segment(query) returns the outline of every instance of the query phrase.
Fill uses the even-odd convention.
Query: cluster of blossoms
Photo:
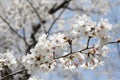
[[[76,23],[72,26],[73,28],[73,34],[76,34],[77,38],[78,36],[82,37],[80,36],[84,37],[88,36],[100,38],[103,37],[108,37],[109,35],[109,31],[111,30],[112,26],[113,25],[109,24],[108,20],[104,19],[101,19],[98,24],[97,24],[90,19],[90,18],[85,15],[81,16],[77,16],[76,18],[78,19],[74,22]]]
[[[73,40],[73,45],[74,44],[78,43],[79,44],[79,43],[78,40],[82,42],[79,42],[81,43],[83,42],[84,44],[78,46],[81,46],[79,47],[83,49],[80,50],[85,49],[87,49],[87,50],[82,51],[82,55],[84,55],[85,61],[86,62],[81,65],[84,66],[85,68],[85,66],[92,69],[98,65],[100,64],[104,64],[103,63],[101,60],[103,56],[104,58],[107,52],[108,54],[108,50],[107,43],[109,43],[111,41],[110,30],[111,32],[112,25],[108,23],[109,22],[105,19],[101,19],[97,24],[90,19],[90,18],[85,15],[81,16],[77,16],[77,20],[76,20],[74,25],[73,26],[73,30],[72,28],[71,34],[75,34],[74,35],[73,39],[77,39],[79,39],[74,41]],[[93,39],[97,39],[93,41],[96,41],[96,43],[91,44],[91,41],[89,41]],[[90,48],[91,46],[91,49],[88,49],[86,48]],[[76,50],[79,51],[80,49]],[[74,45],[73,46],[74,48]],[[84,45],[86,46],[83,46]]]
[[[112,25],[108,23],[108,21],[103,19],[102,18],[98,24],[97,24],[90,19],[90,18],[85,15],[81,16],[78,16],[74,19],[76,19],[73,25],[72,24],[72,29],[67,33],[59,33],[47,36],[49,35],[45,34],[41,34],[38,40],[38,42],[33,49],[30,50],[31,54],[28,54],[22,57],[22,63],[28,71],[28,73],[32,75],[32,77],[30,77],[30,80],[34,78],[35,78],[35,80],[39,80],[39,78],[41,74],[40,72],[44,72],[45,73],[55,69],[59,67],[59,68],[68,69],[72,69],[78,67],[83,67],[91,69],[93,69],[98,66],[101,65],[105,64],[104,63],[102,60],[106,55],[107,54],[109,49],[108,50],[107,44],[111,41],[111,37],[109,33],[112,27]],[[0,54],[0,64],[1,68],[0,68],[2,71],[2,66],[5,65],[6,65],[11,68],[17,66],[17,62],[15,56],[13,56],[13,52],[9,52],[2,54]],[[95,38],[96,40],[97,38],[97,42],[92,44],[89,43],[91,42],[90,40]],[[38,79],[37,78],[38,76]]]
[[[24,66],[30,71],[28,72],[33,74],[33,72],[40,70],[44,72],[49,71],[52,67],[53,69],[52,65],[54,65],[57,63],[53,62],[56,56],[62,56],[65,52],[66,50],[67,52],[67,47],[69,46],[65,39],[63,38],[65,37],[64,34],[58,33],[59,34],[52,35],[47,38],[47,35],[45,34],[40,35],[39,39],[38,40],[38,44],[36,44],[36,46],[32,49],[31,50],[31,54],[27,54],[27,56],[24,56],[23,59]],[[58,54],[53,54],[56,53]]]
[[[9,0],[1,0],[0,3],[0,9],[1,11],[0,16],[1,16],[9,22],[12,27],[12,28],[18,32],[22,32],[23,28],[26,30],[27,38],[25,39],[30,42],[29,36],[30,38],[30,34],[32,31],[32,26],[38,24],[40,20],[41,22],[42,20],[47,22],[48,21],[52,21],[56,15],[53,15],[49,14],[50,9],[55,5],[56,8],[56,4],[58,5],[62,3],[64,0],[35,0],[36,1],[30,0],[11,0],[13,1]],[[3,52],[5,52],[1,50],[4,49],[14,49],[13,45],[16,46],[16,45],[13,40],[15,38],[14,37],[9,35],[5,36],[4,36],[6,40],[10,41],[9,42],[9,44],[5,42],[7,42],[7,41],[3,41],[1,45],[6,47],[4,47],[0,48],[0,50]],[[90,8],[93,9],[92,7],[96,8],[93,6],[99,5],[103,4],[103,0],[101,1],[98,1],[98,3],[100,2],[100,4],[95,4],[97,5],[94,4],[97,3],[97,0],[81,0],[80,2],[81,4],[80,5],[84,6],[82,8],[84,9],[86,5],[85,6],[86,2],[88,3],[88,1],[92,4],[94,5]],[[10,34],[8,33],[9,29],[9,28],[4,21],[1,20],[0,23],[0,27],[1,33],[2,33],[6,34],[6,33]],[[69,4],[73,6],[72,7],[76,7],[72,5],[74,5],[74,3],[75,1],[77,6],[78,0],[71,0],[71,4]],[[49,26],[44,25],[46,30]],[[40,14],[39,17],[36,13],[37,10],[38,15],[39,14]],[[105,4],[108,1],[104,1]],[[4,33],[4,32],[4,30],[8,31],[6,32]],[[10,46],[8,45],[12,45],[12,47]],[[2,37],[0,37],[0,38],[4,38]],[[11,38],[12,40],[9,40]],[[106,8],[101,8],[104,9]],[[90,9],[86,9],[89,10],[90,10]],[[48,24],[50,25],[49,22]],[[3,44],[5,43],[6,45]],[[84,2],[85,4],[83,4]],[[36,11],[34,10],[36,9]],[[28,27],[29,25],[29,29]],[[1,29],[3,28],[5,29]],[[7,37],[11,37],[9,38]],[[5,28],[6,27],[6,30]]]
[[[83,67],[91,69],[93,69],[98,66],[101,65],[105,64],[104,63],[102,60],[106,55],[107,54],[109,49],[108,49],[107,45],[110,41],[110,37],[109,32],[111,29],[112,25],[107,22],[109,21],[101,19],[99,23],[97,24],[90,19],[90,18],[85,15],[81,16],[79,16],[75,22],[75,23],[69,33],[69,37],[68,34],[63,34],[61,33],[55,34],[48,36],[45,34],[40,35],[38,42],[34,48],[32,49],[31,50],[31,54],[27,54],[29,55],[23,57],[23,62],[25,67],[29,70],[30,74],[33,74],[40,70],[41,71],[47,72],[51,70],[53,70],[57,67],[61,67],[64,69],[69,69],[79,67]],[[91,44],[90,45],[90,40],[96,38],[98,38],[97,43]],[[86,41],[86,45],[84,46],[83,46],[84,44],[81,45],[82,41],[81,40],[84,39],[88,39],[88,41]],[[78,43],[77,49],[75,48],[74,48]],[[70,37],[70,35],[71,34],[74,36]]]
[[[4,67],[6,66],[13,72],[19,68],[21,69],[24,67],[27,71],[30,76],[29,80],[43,80],[44,75],[50,72],[51,71],[63,70],[68,70],[68,72],[64,73],[66,77],[69,72],[70,74],[70,70],[81,67],[92,69],[96,68],[96,67],[104,64],[103,58],[106,57],[107,52],[108,54],[109,49],[107,45],[111,42],[113,41],[111,35],[112,35],[110,31],[113,29],[112,25],[105,19],[101,19],[98,23],[94,22],[91,18],[85,15],[81,16],[77,16],[72,20],[74,20],[71,27],[64,32],[55,33],[49,34],[45,34],[51,28],[50,23],[53,19],[53,25],[56,23],[63,27],[60,22],[54,22],[61,16],[56,17],[57,15],[57,9],[63,9],[64,8],[73,10],[77,8],[77,6],[75,6],[80,4],[80,8],[81,12],[91,13],[94,12],[106,12],[108,9],[108,0],[105,1],[103,0],[55,0],[1,0],[0,3],[0,12],[1,10],[0,17],[1,17],[0,22],[0,35],[1,33],[0,40],[1,40],[0,45],[1,46],[0,51],[5,50],[9,48],[10,50],[18,48],[18,49],[20,53],[19,60],[12,51],[8,51],[5,53],[0,53],[0,72],[5,69]],[[118,33],[119,25],[118,26],[116,25],[114,34]],[[16,37],[20,37],[26,43],[24,44],[20,44],[23,42]],[[30,48],[28,52],[30,51],[31,52],[25,54],[25,49],[26,51],[28,50],[24,48]],[[67,6],[66,8],[66,5],[70,2],[68,1],[71,1],[70,4],[73,7]],[[68,2],[65,6],[64,4],[64,1]],[[18,34],[14,37],[13,34]],[[38,36],[39,34],[39,36],[38,40],[36,40]],[[35,42],[35,45],[31,44]],[[64,6],[62,7],[61,7],[63,4]],[[75,3],[76,5],[73,4]],[[38,25],[37,27],[35,26]],[[11,34],[13,35],[8,35]],[[1,77],[1,72],[0,75]]]

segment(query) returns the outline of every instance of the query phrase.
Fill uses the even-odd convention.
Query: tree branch
[[[53,5],[52,9],[49,10],[49,13],[52,14],[53,14],[60,9],[63,8],[70,3],[71,0],[64,0],[64,2],[63,2],[59,5],[56,7],[56,5],[57,4]]]
[[[30,5],[36,14],[38,18],[41,23],[44,23],[46,21],[42,20],[42,19],[39,14],[35,7],[34,8],[33,4],[28,0],[27,1]]]
[[[78,52],[82,53],[80,52],[84,51],[86,51],[84,50],[95,48],[93,47],[87,47],[83,49],[78,51],[66,54],[66,55],[54,58],[55,59],[63,58],[68,56],[72,54],[74,54]],[[117,42],[109,42],[106,44],[105,45],[116,43],[120,43],[120,41],[115,41]]]
[[[69,3],[69,0],[66,4],[65,6],[64,4],[64,9],[62,10],[58,16],[52,23],[49,28],[47,32],[47,37],[48,37],[51,30],[54,25],[61,16],[65,10]],[[59,9],[59,8],[58,7],[58,9]]]
[[[37,41],[35,37],[36,34],[41,27],[41,24],[40,23],[36,25],[33,25],[32,30],[33,31],[30,36],[30,37],[32,40],[32,44],[28,46],[28,48],[26,50],[26,54],[29,53],[30,53],[30,49],[36,45]]]
[[[75,53],[84,51],[88,49],[92,49],[94,47],[90,47],[88,48],[82,49],[82,50],[70,53],[66,54],[66,55],[54,58],[55,59],[63,58],[68,56],[72,54],[76,54]]]
[[[3,80],[8,77],[11,76],[15,75],[24,71],[27,71],[27,69],[23,69],[23,70],[18,71],[14,73],[9,74],[1,78],[0,80]]]
[[[91,37],[89,35],[88,39],[86,48],[90,47],[89,46]]]
[[[72,54],[74,54],[78,52],[82,53],[80,52],[84,51],[86,51],[84,50],[95,48],[93,47],[89,47],[87,48],[86,46],[86,48],[78,51],[67,54],[63,56],[57,57],[55,59],[55,56],[53,52],[54,58],[54,60],[66,57]],[[27,69],[23,69],[23,70],[18,71],[14,73],[7,75],[3,77],[1,78],[3,79],[0,79],[1,80],[3,80],[8,77],[11,76],[12,76],[24,71],[27,71]],[[118,42],[109,42],[106,44],[104,45],[116,43],[120,43],[120,41],[116,41]],[[49,63],[47,61],[45,62],[40,64],[40,65]]]
[[[8,21],[1,16],[0,16],[3,21],[8,25],[11,30],[12,31],[21,39],[22,39],[27,46],[28,46],[28,44],[26,40],[23,38],[25,37],[23,37],[17,33],[18,32],[14,30]]]

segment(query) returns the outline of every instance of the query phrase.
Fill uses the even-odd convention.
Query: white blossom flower
[[[0,65],[1,67],[0,68],[2,69],[2,66],[7,65],[9,68],[14,69],[16,66],[17,68],[17,62],[13,52],[11,51],[7,51],[7,52],[2,54],[1,52],[0,57]]]
[[[72,19],[74,23],[72,23],[70,19],[70,24],[66,24],[67,20],[63,20],[65,15],[61,18],[58,21],[58,19],[61,15],[62,14],[58,15],[59,11],[56,10],[61,9],[61,4],[64,5],[70,1],[70,5],[72,5],[71,9],[76,7],[75,4],[80,4],[80,8],[82,12],[86,12],[86,14],[92,12],[106,11],[108,7],[108,1],[100,0],[80,0],[82,1],[76,0],[23,0],[0,0],[0,9],[1,13],[0,14],[1,18],[0,23],[0,46],[2,46],[2,48],[0,47],[1,54],[0,55],[0,70],[2,71],[5,66],[8,66],[12,72],[23,68],[27,69],[27,73],[31,75],[30,76],[28,80],[43,80],[43,76],[50,72],[48,71],[52,71],[57,72],[55,71],[59,70],[60,77],[68,78],[68,80],[73,80],[73,78],[71,78],[73,74],[70,74],[72,70],[76,68],[83,67],[89,69],[95,69],[96,67],[104,65],[104,63],[103,58],[106,57],[108,52],[109,52],[109,47],[106,45],[113,40],[111,40],[112,34],[111,30],[112,31],[119,33],[119,30],[113,29],[115,28],[120,29],[119,25],[117,25],[113,28],[111,24],[109,23],[107,19],[101,19],[97,23],[92,20],[89,16],[85,15],[80,16],[78,15],[74,18]],[[7,51],[6,53],[2,53],[2,50],[7,49],[8,48],[16,50],[17,48],[20,53],[20,55],[15,54],[11,51]],[[46,34],[47,30],[53,26],[55,26],[54,30],[59,32],[51,33],[55,31],[53,30],[49,32],[52,34]],[[6,4],[6,5],[2,3],[4,1],[8,1]],[[25,50],[29,52],[31,52],[25,55]],[[13,77],[17,80],[17,76],[15,77],[13,72]],[[65,74],[61,74],[62,69]],[[24,70],[20,75],[24,75]],[[17,55],[20,59],[16,58],[17,57],[13,55]],[[68,27],[71,23],[72,27]],[[13,31],[12,35],[8,35]],[[95,16],[93,15],[89,15],[93,17]],[[51,26],[50,25],[53,20],[53,22]],[[68,70],[68,72],[64,72],[66,70]],[[13,35],[13,34],[18,34],[14,36]],[[61,29],[61,31],[59,27],[63,28]],[[94,39],[96,40],[94,43]],[[118,40],[114,40],[117,41],[118,43]],[[76,2],[79,1],[79,3]],[[60,79],[63,80],[63,78]],[[64,21],[59,21],[62,20]]]
[[[74,24],[73,25],[73,32],[77,32],[77,34],[78,32],[77,37],[78,35],[83,37],[86,36],[91,36],[92,34],[93,28],[95,28],[96,24],[96,23],[91,20],[90,17],[89,17],[85,15],[81,16],[77,16],[77,18]]]
[[[99,37],[107,37],[109,35],[110,37],[110,32],[109,34],[110,30],[111,32],[112,26],[110,23],[109,24],[107,19],[101,19],[98,24],[97,27],[96,31],[96,35]]]

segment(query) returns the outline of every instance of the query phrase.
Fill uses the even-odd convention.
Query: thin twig
[[[61,16],[65,10],[68,5],[67,3],[65,8],[64,6],[64,8],[60,13],[57,18],[53,21],[49,28],[47,33],[47,37],[48,37],[50,32],[52,28],[56,22]]]
[[[90,47],[89,46],[91,37],[89,35],[88,39],[86,48]]]
[[[20,35],[17,33],[18,32],[14,30],[8,21],[1,16],[0,16],[3,21],[8,25],[11,30],[12,31],[21,39],[24,41],[27,46],[28,46],[28,44],[26,40]]]
[[[34,11],[41,22],[43,21],[38,12],[31,2],[28,0],[27,1],[30,5]]]
[[[26,35],[25,28],[23,28],[23,38],[27,45],[28,45],[27,41],[26,40]]]
[[[120,42],[116,41],[114,42],[109,42],[103,45],[113,44],[116,43],[120,43]]]
[[[63,56],[57,57],[55,59],[63,58],[68,56],[72,54],[74,54],[78,52],[82,53],[80,52],[84,51],[88,49],[92,49],[94,47],[90,47],[88,48],[82,49],[82,50],[70,53],[67,54]]]
[[[74,52],[72,50],[72,40],[68,39],[68,41],[70,49],[70,53]]]
[[[80,52],[80,53],[86,50],[94,48],[95,47],[88,47],[87,49],[87,47],[83,49],[78,51],[66,54],[66,55],[54,58],[55,59],[63,58],[68,56],[72,54],[74,54],[78,52]],[[120,42],[109,42],[106,44],[105,45],[116,43],[120,43]]]
[[[85,11],[84,9],[77,7],[76,8],[67,7],[68,10],[70,10],[70,11],[80,11],[84,13],[87,12],[87,11]],[[94,13],[94,14],[101,14],[101,12],[100,11],[94,11],[94,10],[91,10],[91,13]],[[89,12],[89,11],[88,11]]]

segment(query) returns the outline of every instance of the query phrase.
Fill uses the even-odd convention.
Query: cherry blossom
[[[74,72],[76,68],[77,69],[83,68],[92,70],[97,68],[98,67],[104,66],[105,63],[104,60],[109,52],[110,49],[108,45],[111,44],[120,42],[119,37],[114,36],[116,32],[119,34],[119,25],[112,25],[109,21],[108,19],[100,18],[100,20],[96,21],[92,19],[91,14],[98,13],[100,14],[105,13],[109,10],[109,4],[108,0],[105,1],[101,0],[100,1],[94,0],[80,0],[82,1],[76,0],[12,0],[7,2],[7,3],[2,0],[0,2],[0,47],[0,61],[0,74],[0,79],[7,79],[10,77],[14,77],[10,79],[12,79],[19,80],[17,79],[26,80],[46,80],[46,75],[52,74],[56,75],[60,75],[61,79],[64,80],[68,79],[71,80],[75,80],[72,78],[74,74],[72,72]],[[77,12],[68,20],[63,18],[70,14],[63,15],[69,11],[76,10],[76,9],[80,10],[80,13]],[[8,75],[1,75],[4,71],[5,67],[11,71],[7,71]],[[63,74],[61,74],[61,71],[63,71]],[[75,75],[77,75],[76,71]],[[113,38],[116,37],[115,39]],[[21,71],[16,71],[19,70]]]
[[[1,65],[0,70],[2,70],[3,66],[7,66],[12,69],[15,69],[13,68],[17,67],[17,62],[13,52],[11,51],[7,51],[6,53],[0,54],[0,67]]]

